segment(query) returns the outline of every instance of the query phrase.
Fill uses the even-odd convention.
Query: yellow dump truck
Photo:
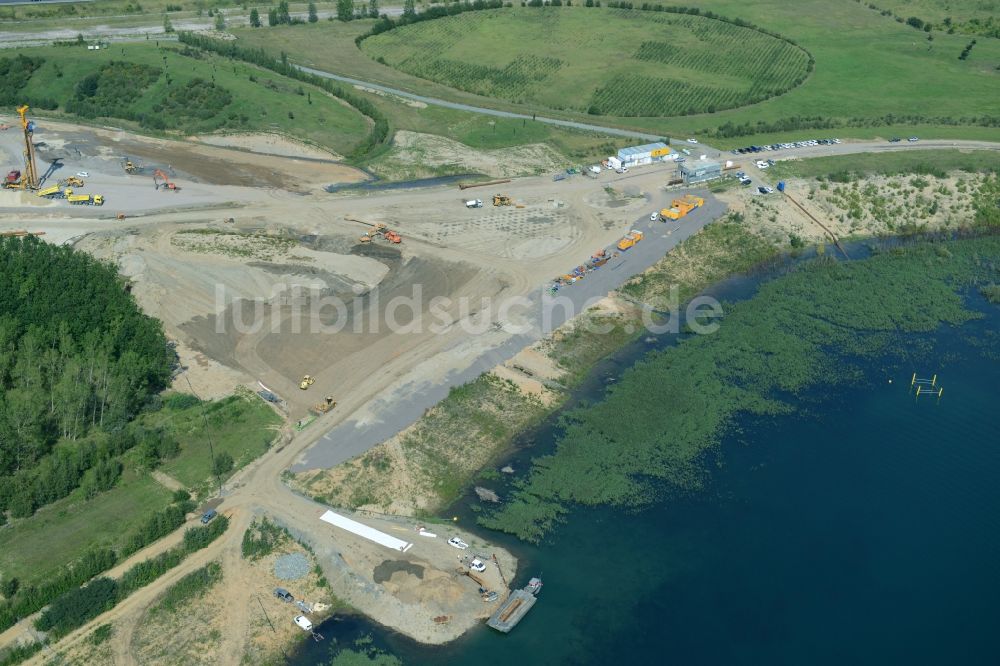
[[[642,232],[637,230],[632,230],[618,242],[617,246],[619,250],[624,251],[629,249],[642,240],[644,236]]]
[[[89,205],[102,206],[104,202],[104,199],[102,195],[70,194],[72,195],[67,196],[67,200],[72,204],[77,205]]]
[[[44,197],[63,196],[63,193],[58,185],[54,185],[40,190],[36,194],[40,197]],[[68,193],[71,194],[73,190],[67,190]]]

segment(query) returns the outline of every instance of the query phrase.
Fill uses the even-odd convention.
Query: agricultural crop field
[[[758,102],[781,93],[802,82],[807,77],[809,56],[803,48],[756,30],[698,16],[616,10],[564,11],[561,7],[528,11],[497,10],[473,12],[407,26],[366,39],[361,48],[371,57],[419,77],[478,94],[514,102],[602,115],[656,117],[716,111]]]
[[[965,61],[958,58],[974,36],[939,29],[938,20],[929,34],[870,8],[865,2],[808,0],[791,3],[776,0],[702,0],[699,10],[749,22],[795,41],[815,58],[815,68],[801,85],[756,104],[689,115],[686,108],[668,117],[658,108],[654,117],[616,116],[614,109],[600,109],[607,123],[670,136],[689,134],[711,137],[719,147],[746,145],[739,137],[753,137],[757,143],[810,129],[824,129],[821,134],[866,138],[916,134],[924,138],[1000,139],[1000,129],[988,117],[997,117],[996,91],[1000,65],[1000,40],[979,37]],[[658,34],[640,36],[637,42],[623,41],[619,23],[646,25],[658,18],[687,18],[666,13],[587,8],[575,2],[573,7],[523,8],[474,12],[401,28],[427,30],[440,21],[486,21],[486,15],[519,14],[524,20],[490,19],[488,31],[456,35],[446,54],[427,53],[428,63],[438,58],[464,60],[478,66],[504,68],[520,53],[566,61],[542,86],[532,83],[532,91],[549,86],[554,94],[543,90],[524,103],[513,102],[515,95],[492,97],[458,88],[454,84],[422,78],[401,69],[391,52],[380,56],[369,51],[383,39],[395,38],[398,29],[364,40],[358,49],[353,39],[370,28],[372,21],[332,22],[254,30],[235,29],[241,43],[264,49],[276,56],[283,51],[294,62],[451,101],[508,110],[585,120],[594,94],[613,79],[621,60],[638,52],[643,42],[668,42]],[[427,123],[410,110],[393,126],[454,136],[442,122]],[[579,31],[558,49],[546,50],[569,22],[578,22]],[[730,74],[720,71],[719,78],[696,72],[686,82],[700,85],[707,80],[717,85]],[[588,89],[581,85],[602,73],[604,81]],[[608,17],[634,14],[634,21],[613,21]],[[636,67],[651,65],[648,61],[635,60]],[[960,16],[958,7],[951,7],[955,21]],[[919,0],[923,7],[937,0]],[[519,132],[516,142],[529,140]]]

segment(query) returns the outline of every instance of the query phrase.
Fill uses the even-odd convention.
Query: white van
[[[309,619],[304,616],[300,615],[295,617],[294,620],[295,624],[304,631],[311,632],[313,627],[312,623]]]

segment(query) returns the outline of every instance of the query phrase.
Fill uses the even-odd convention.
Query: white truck
[[[599,175],[601,172],[601,166],[597,165],[593,165],[588,168],[588,170],[591,174],[595,175]]]
[[[467,200],[464,205],[468,208],[483,208],[483,201],[480,199],[475,199],[473,200]]]
[[[622,162],[616,157],[608,157],[607,161],[608,163],[608,168],[619,172],[622,168]]]

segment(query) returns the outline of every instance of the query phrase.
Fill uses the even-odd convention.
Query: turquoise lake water
[[[804,410],[795,416],[745,422],[705,462],[710,471],[704,490],[667,498],[654,507],[632,513],[610,508],[580,508],[537,548],[494,533],[488,536],[513,550],[522,561],[517,584],[542,571],[545,585],[538,604],[511,634],[504,636],[482,627],[449,646],[426,648],[357,617],[328,622],[320,630],[344,647],[363,634],[407,664],[611,664],[616,663],[707,665],[1000,664],[1000,366],[992,355],[999,352],[1000,310],[976,297],[974,305],[986,318],[918,338],[929,345],[917,361],[869,363],[863,383],[827,393],[820,389],[803,399]],[[915,400],[909,388],[912,371],[929,376],[937,372],[944,397]],[[309,644],[293,664],[328,663],[329,644]],[[632,352],[598,369],[589,392],[635,357]],[[551,427],[535,433],[536,451],[551,446]],[[459,513],[467,524],[474,516]]]

